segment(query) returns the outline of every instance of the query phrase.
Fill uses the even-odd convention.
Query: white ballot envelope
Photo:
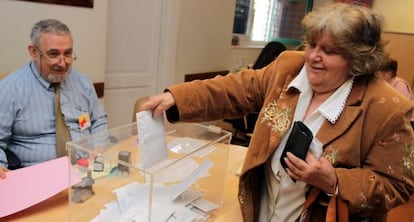
[[[141,153],[140,152],[141,163],[143,168],[149,168],[160,162],[167,159],[167,149],[165,132],[163,119],[162,116],[154,119],[151,111],[142,111],[137,113],[136,114],[137,124],[138,136]]]

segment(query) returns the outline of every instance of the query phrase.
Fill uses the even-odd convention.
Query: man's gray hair
[[[39,47],[39,41],[40,35],[46,33],[50,33],[54,34],[61,35],[71,34],[69,28],[63,23],[55,19],[45,19],[40,21],[35,24],[34,25],[31,31],[30,36],[31,41],[34,46]]]

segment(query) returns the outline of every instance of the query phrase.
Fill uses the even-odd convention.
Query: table
[[[246,153],[247,148],[245,147],[234,145],[230,145],[229,153],[228,170],[229,174],[227,175],[224,196],[224,200],[220,216],[212,221],[219,222],[238,221],[242,221],[237,197],[238,185],[238,177],[236,173],[243,161]],[[12,221],[15,222],[40,221],[54,221],[58,220],[62,222],[69,221],[68,191],[66,190],[38,204],[19,212],[0,219],[0,222]]]
[[[68,221],[69,212],[68,205],[68,191],[64,191],[38,204],[19,212],[0,219],[0,222],[7,222],[11,221],[16,222],[39,221],[54,221],[58,220],[63,222]],[[238,184],[238,177],[236,173],[244,158],[247,148],[242,146],[230,145],[228,166],[229,168],[229,174],[227,178],[224,196],[224,201],[221,215],[213,221],[217,222],[242,221],[242,219],[237,198]],[[410,222],[414,216],[414,196],[412,196],[411,201],[406,204],[391,210],[387,218],[387,222]]]

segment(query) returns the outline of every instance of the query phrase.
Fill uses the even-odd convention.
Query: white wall
[[[107,4],[108,0],[94,0],[94,8],[88,8],[30,2],[10,0],[0,0],[0,27],[1,31],[0,40],[0,73],[10,72],[21,66],[30,60],[26,45],[30,44],[29,34],[33,24],[42,19],[49,18],[54,18],[60,20],[68,25],[74,38],[74,48],[78,59],[74,64],[74,68],[85,73],[91,78],[93,82],[103,82],[105,77],[106,43],[107,11]]]
[[[206,72],[224,70],[231,70],[241,57],[244,57],[246,64],[254,62],[261,49],[235,49],[230,46],[234,16],[235,0],[211,0],[207,1],[203,0],[181,0],[177,41],[175,75],[175,83],[184,82],[184,75],[188,73]]]

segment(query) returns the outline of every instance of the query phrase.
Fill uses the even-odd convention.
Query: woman
[[[272,63],[262,69],[251,70],[203,81],[195,81],[170,87],[162,94],[140,100],[137,105],[143,110],[153,109],[153,116],[161,115],[165,110],[169,121],[202,121],[241,116],[250,112],[260,112],[248,150],[239,184],[239,200],[244,221],[372,221],[384,221],[387,210],[407,201],[414,188],[413,179],[413,132],[409,121],[414,107],[406,98],[385,86],[386,82],[375,77],[374,73],[384,64],[387,58],[381,40],[381,19],[366,8],[336,2],[309,14],[304,19],[306,47],[305,52],[285,51]],[[302,121],[315,135],[304,161],[290,153],[283,159],[287,165],[286,171],[281,165],[280,158],[294,121]]]
[[[409,99],[409,100],[414,101],[414,95],[411,88],[410,84],[404,79],[397,76],[398,64],[398,62],[394,59],[390,58],[388,62],[385,65],[379,72],[379,73],[390,85]],[[414,129],[414,112],[411,119],[411,124]]]
[[[397,76],[398,64],[398,62],[394,59],[390,58],[388,62],[386,64],[379,72],[382,76],[391,86],[411,100],[414,100],[414,96],[410,85],[406,80]]]

